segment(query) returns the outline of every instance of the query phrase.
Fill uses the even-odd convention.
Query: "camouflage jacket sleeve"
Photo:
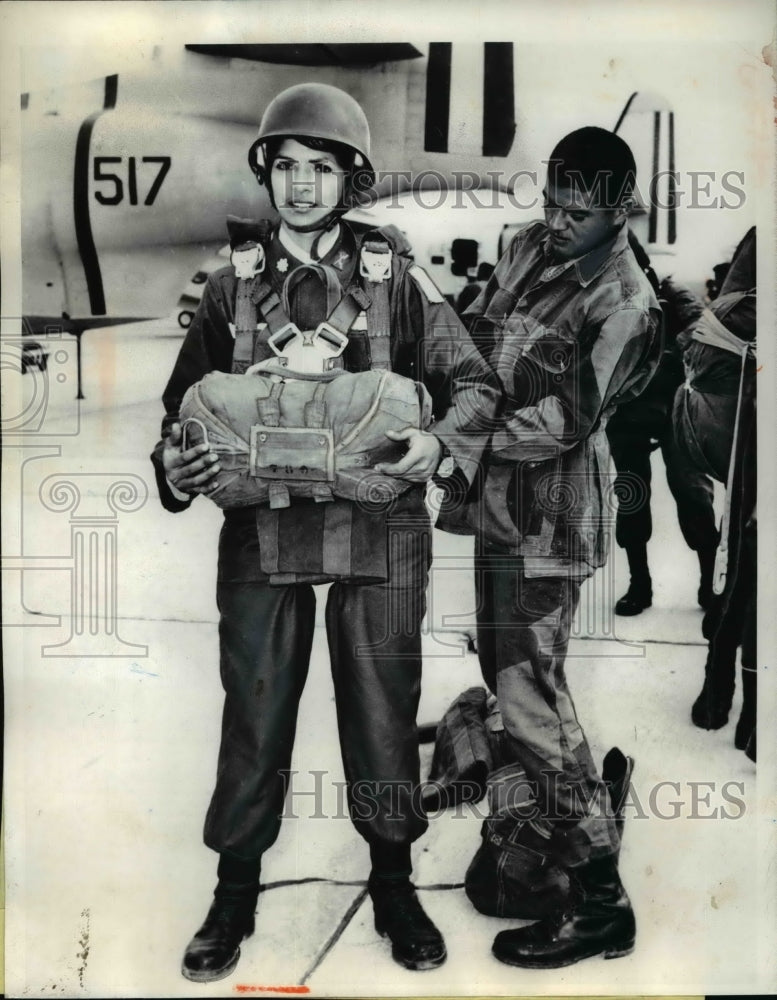
[[[411,333],[412,349],[415,355],[406,374],[411,374],[425,384],[432,398],[435,422],[430,429],[442,443],[469,484],[473,481],[481,455],[487,444],[501,397],[498,380],[475,346],[455,312],[421,268],[414,266],[409,269],[404,285],[403,302],[403,325]]]
[[[498,429],[493,435],[491,449],[492,461],[543,461],[563,453],[587,437],[604,422],[614,407],[636,397],[649,381],[657,365],[660,352],[657,314],[644,308],[620,308],[605,317],[597,329],[586,328],[575,340],[559,341],[556,331],[549,333],[538,327],[511,331],[515,336],[506,336],[497,358],[497,368],[508,400]],[[516,320],[524,328],[532,321],[528,318]]]

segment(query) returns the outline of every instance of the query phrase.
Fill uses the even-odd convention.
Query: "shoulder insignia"
[[[422,291],[429,302],[435,304],[439,304],[445,302],[444,297],[425,270],[418,265],[412,265],[408,271]]]

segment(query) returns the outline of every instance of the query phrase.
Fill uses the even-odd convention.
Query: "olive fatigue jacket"
[[[584,577],[606,561],[610,526],[616,510],[609,470],[609,449],[605,432],[607,418],[617,405],[636,397],[650,380],[660,358],[660,310],[654,293],[628,245],[625,226],[612,241],[575,260],[561,263],[553,259],[545,225],[538,222],[517,233],[480,296],[464,313],[473,320],[469,331],[498,372],[503,392],[503,403],[480,475],[465,504],[441,520],[439,526],[461,533],[474,532],[485,547],[524,557],[527,575],[545,576],[571,572]]]

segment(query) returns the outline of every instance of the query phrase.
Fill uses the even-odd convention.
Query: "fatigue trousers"
[[[633,502],[619,502],[616,518],[616,542],[623,548],[647,543],[652,535],[651,494],[651,436],[659,441],[666,472],[667,482],[675,502],[680,529],[689,548],[696,551],[710,551],[716,547],[718,539],[713,503],[713,488],[709,477],[688,464],[679,453],[675,444],[671,419],[667,418],[654,428],[617,420],[617,414],[608,425],[607,432],[616,471],[615,496],[633,497]],[[640,496],[634,496],[633,481],[636,476],[642,488]]]
[[[591,859],[616,853],[620,844],[607,790],[597,771],[571,697],[564,671],[570,628],[579,598],[580,582],[571,577],[527,578],[521,558],[490,551],[475,559],[479,659],[484,679],[498,701],[510,751],[525,770],[542,819],[553,827],[552,846],[560,862],[572,868]]]
[[[326,622],[341,749],[348,790],[349,815],[360,834],[371,844],[409,845],[428,827],[419,796],[419,761],[416,720],[421,678],[421,636],[430,554],[430,530],[415,530],[410,540],[389,536],[389,582],[376,584],[332,583],[327,597]],[[221,677],[225,694],[216,786],[205,820],[204,840],[211,849],[245,860],[257,859],[275,840],[279,832],[296,729],[298,704],[306,681],[314,633],[316,597],[309,584],[274,586],[261,582],[221,583],[218,588]],[[313,787],[313,776],[308,776],[305,791]],[[320,811],[327,815],[327,804],[322,802]]]

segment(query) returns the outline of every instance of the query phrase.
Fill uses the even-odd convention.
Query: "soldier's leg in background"
[[[743,558],[751,581],[751,590],[745,613],[742,641],[741,655],[743,694],[743,704],[735,735],[735,746],[745,751],[749,758],[756,761],[757,682],[757,526],[754,512],[746,525],[744,531]]]
[[[421,623],[426,609],[426,590],[431,554],[431,530],[425,510],[407,523],[389,526],[389,581],[378,584],[333,583],[328,595],[326,618],[340,739],[352,822],[370,846],[371,870],[369,885],[378,933],[391,938],[393,959],[407,968],[417,970],[438,967],[447,956],[441,934],[424,912],[409,877],[412,871],[411,845],[429,826],[420,801],[420,766],[416,723],[421,681]]]
[[[723,727],[727,722],[735,687],[737,650],[742,641],[746,615],[753,583],[738,573],[737,577],[707,615],[707,620],[718,611],[709,639],[703,687],[692,707],[691,713],[692,721],[700,728],[715,730]]]
[[[652,535],[651,500],[651,466],[650,457],[652,449],[649,429],[619,421],[617,411],[607,430],[612,455],[616,470],[614,491],[618,500],[616,519],[616,541],[626,552],[630,573],[629,589],[616,603],[615,610],[618,615],[633,616],[652,605],[652,586],[647,557],[647,543]]]
[[[711,478],[689,464],[681,454],[675,441],[671,419],[663,430],[660,443],[666,471],[667,482],[676,504],[679,524],[684,538],[689,547],[697,553],[700,569],[700,581],[697,597],[699,605],[706,610],[712,601],[712,576],[719,535],[716,525],[713,498],[714,493]]]

